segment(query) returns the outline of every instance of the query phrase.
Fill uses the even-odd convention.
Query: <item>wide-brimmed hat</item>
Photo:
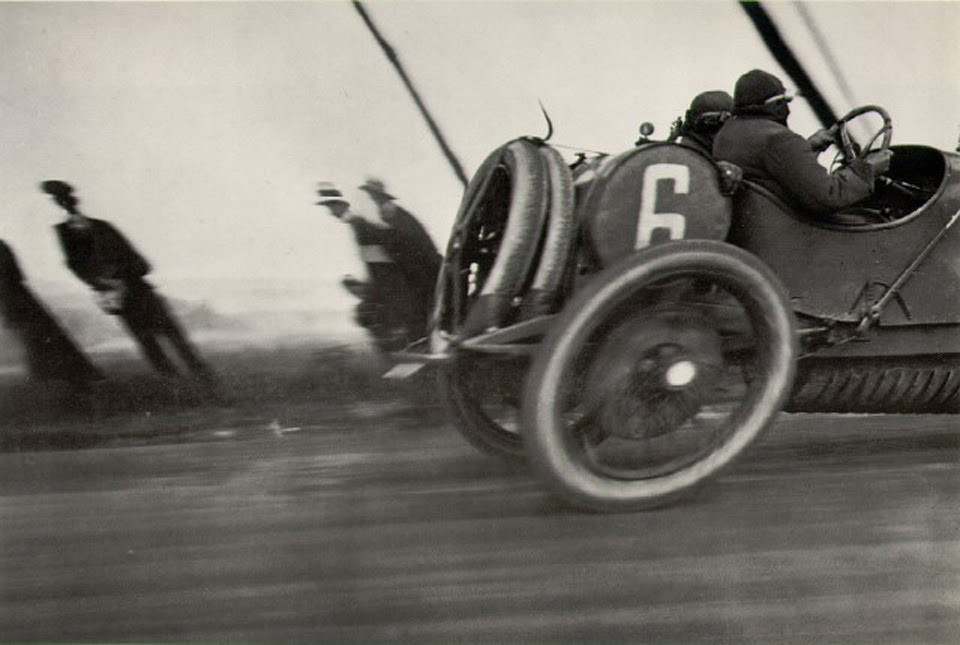
[[[61,180],[45,180],[40,185],[40,190],[53,196],[68,196],[72,195],[74,188],[66,182]]]
[[[376,178],[368,178],[359,188],[373,195],[378,195],[391,200],[396,199],[393,195],[386,191],[384,182]]]
[[[780,79],[768,72],[758,69],[754,69],[744,74],[737,80],[734,90],[734,104],[736,108],[762,105],[770,99],[781,96],[786,100],[793,98],[787,95],[786,89]]]
[[[320,198],[316,203],[318,205],[328,205],[338,203],[348,205],[350,204],[344,199],[340,190],[331,182],[322,181],[318,182],[317,193]]]

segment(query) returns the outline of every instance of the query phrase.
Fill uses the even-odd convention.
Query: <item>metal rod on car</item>
[[[907,268],[902,272],[875,304],[871,306],[868,314],[861,322],[858,327],[858,332],[865,331],[873,321],[877,320],[887,304],[896,294],[906,281],[910,278],[917,268],[927,257],[933,249],[960,218],[960,210],[958,210],[947,223],[930,241]]]

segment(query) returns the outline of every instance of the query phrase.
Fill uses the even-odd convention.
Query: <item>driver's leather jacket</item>
[[[804,138],[776,120],[764,115],[739,115],[727,120],[714,139],[713,152],[715,159],[732,163],[742,168],[745,179],[751,180],[772,191],[790,205],[813,214],[834,213],[861,200],[873,193],[874,177],[872,166],[859,159],[831,174],[817,160],[818,154]]]

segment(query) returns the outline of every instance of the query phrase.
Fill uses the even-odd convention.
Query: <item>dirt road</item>
[[[960,634],[960,434],[956,417],[782,416],[767,438],[700,496],[667,509],[628,515],[589,515],[563,508],[524,469],[514,470],[475,452],[451,428],[435,423],[395,424],[371,410],[367,423],[207,431],[175,444],[0,454],[0,635],[5,640],[53,641],[326,640],[384,638],[474,641],[565,638],[694,641],[956,642]]]

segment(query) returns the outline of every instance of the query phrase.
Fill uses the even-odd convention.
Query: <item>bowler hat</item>
[[[754,69],[742,75],[736,82],[734,92],[734,105],[738,108],[761,105],[766,101],[771,98],[785,93],[785,88],[782,82],[774,75],[759,69]]]
[[[397,199],[385,190],[385,184],[381,180],[374,178],[368,178],[359,188],[373,195],[378,195],[390,200]]]
[[[45,180],[40,185],[41,191],[54,196],[68,196],[72,194],[74,189],[71,185],[61,180]]]
[[[321,181],[318,184],[317,194],[321,199],[315,203],[318,205],[325,205],[337,203],[350,205],[343,197],[342,193],[331,182]]]

